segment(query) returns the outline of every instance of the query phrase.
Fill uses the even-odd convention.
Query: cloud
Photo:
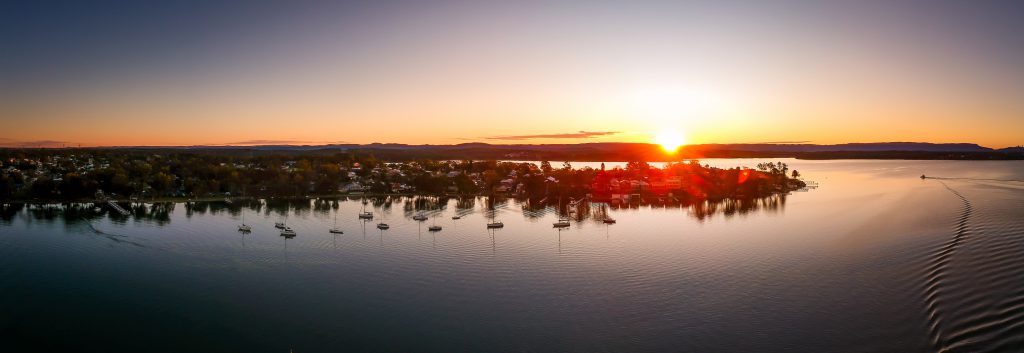
[[[519,140],[542,139],[586,139],[603,136],[608,136],[621,133],[618,131],[603,131],[597,132],[579,131],[574,133],[543,134],[531,135],[494,136],[490,137],[486,137],[486,139],[493,140]]]
[[[758,142],[748,143],[751,144],[806,144],[811,142],[813,141],[770,141],[768,142]]]

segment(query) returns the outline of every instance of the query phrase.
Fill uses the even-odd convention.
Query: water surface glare
[[[358,200],[310,200],[243,205],[219,203],[145,205],[127,217],[88,205],[2,205],[0,220],[0,345],[37,351],[174,352],[331,352],[335,351],[546,352],[1024,352],[1024,181],[1023,162],[953,161],[784,161],[820,187],[767,200],[755,208],[646,206],[612,207],[591,203],[589,212],[608,212],[618,223],[609,226],[586,216],[563,231],[551,228],[558,215],[553,208],[525,210],[519,200],[496,201],[494,215],[506,227],[488,231],[487,200],[391,198],[368,203],[376,218],[368,223],[356,219],[364,205]],[[715,166],[755,165],[762,160],[707,160]],[[298,235],[285,239],[273,225],[284,220]],[[254,229],[247,235],[235,231],[243,216]],[[411,219],[419,209],[432,219],[420,223]],[[374,225],[382,220],[392,227],[381,232]],[[329,234],[336,220],[344,235]],[[439,233],[427,231],[432,223],[444,227]],[[921,180],[921,173],[941,178]]]

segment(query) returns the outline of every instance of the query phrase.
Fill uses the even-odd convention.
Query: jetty
[[[130,212],[126,210],[119,205],[113,200],[111,199],[107,199],[107,204],[116,211],[125,216],[129,215],[131,213]]]

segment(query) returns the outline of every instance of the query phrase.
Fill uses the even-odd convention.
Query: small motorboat
[[[378,223],[376,227],[383,230],[385,229],[389,229],[391,227],[386,223]]]
[[[428,231],[435,232],[443,230],[441,226],[433,225],[428,227]]]
[[[452,216],[451,219],[456,220],[462,219],[461,218],[461,216],[455,215],[456,216]]]
[[[428,217],[422,214],[418,214],[414,216],[411,218],[417,221],[424,221],[428,219]]]
[[[616,220],[612,218],[608,217],[603,220],[603,223],[608,224],[615,224],[616,222]]]
[[[496,222],[491,222],[487,223],[487,228],[503,228],[504,226],[503,222],[498,221]]]

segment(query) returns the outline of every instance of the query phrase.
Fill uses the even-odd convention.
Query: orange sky
[[[134,14],[161,25],[82,17],[79,8],[58,24],[23,19],[11,59],[0,62],[0,77],[12,77],[10,85],[0,85],[0,146],[102,145],[297,144],[396,142],[413,144],[496,143],[569,143],[615,141],[648,142],[663,131],[675,131],[690,143],[810,142],[819,144],[886,141],[971,142],[995,148],[1024,144],[1024,77],[1019,66],[1022,51],[1019,36],[1004,32],[996,12],[975,14],[946,4],[927,10],[885,4],[784,7],[779,5],[664,4],[630,7],[610,3],[570,2],[559,6],[447,3],[425,6],[255,10],[226,17],[211,8],[209,28],[188,21],[204,13],[167,11]],[[30,43],[53,43],[41,50]]]

